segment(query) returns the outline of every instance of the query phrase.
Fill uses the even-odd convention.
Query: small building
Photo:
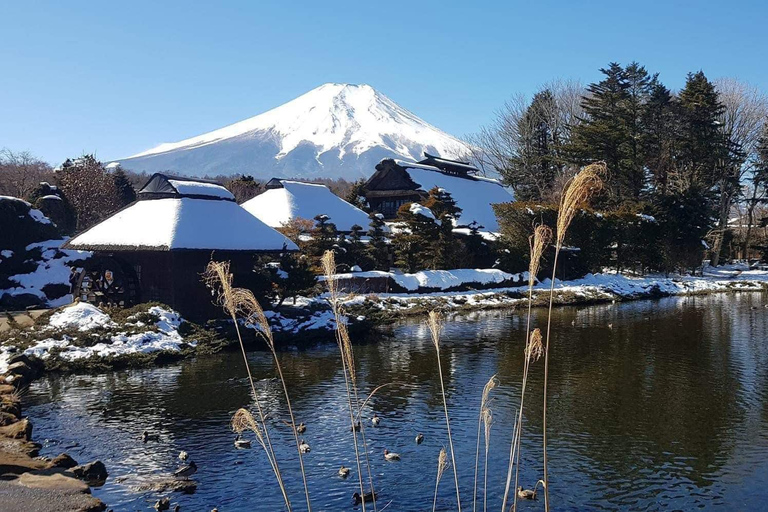
[[[140,302],[159,301],[169,305],[191,320],[202,321],[222,315],[220,309],[213,305],[211,294],[200,278],[210,260],[230,261],[235,286],[247,287],[254,274],[253,269],[260,255],[299,250],[294,243],[247,212],[236,203],[234,197],[225,187],[211,181],[154,174],[138,192],[136,201],[100,223],[77,235],[65,244],[65,248],[94,251],[94,255],[81,275],[73,277],[73,294],[84,301],[129,306]]]
[[[326,185],[274,178],[267,183],[265,192],[243,203],[242,207],[267,225],[276,228],[283,226],[298,218],[312,220],[319,215],[325,215],[329,217],[329,222],[333,223],[340,232],[350,232],[353,225],[360,225],[366,231],[370,222],[368,214],[334,194]]]
[[[425,158],[419,162],[413,162],[396,159],[384,159],[376,166],[376,170],[366,183],[366,199],[372,210],[382,214],[387,219],[393,219],[403,204],[422,201],[427,198],[429,190],[436,187],[444,189],[451,194],[457,205],[462,211],[456,227],[463,227],[476,222],[484,227],[483,231],[496,232],[500,229],[491,204],[510,202],[514,200],[514,196],[497,180],[480,176],[478,169],[467,162],[449,160],[433,156],[425,153]]]

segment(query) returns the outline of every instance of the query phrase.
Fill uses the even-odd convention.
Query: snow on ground
[[[63,250],[59,248],[67,239],[55,239],[31,244],[25,248],[28,252],[39,247],[42,251],[42,257],[36,269],[32,273],[12,275],[9,279],[19,284],[16,287],[0,290],[0,296],[7,294],[12,296],[27,293],[36,295],[42,299],[47,300],[46,294],[41,290],[47,285],[53,285],[60,284],[69,286],[70,271],[69,262],[90,257],[91,253],[86,251],[70,250]],[[59,307],[73,302],[71,294],[67,294],[62,297],[48,301],[48,307]],[[55,257],[63,252],[63,257]]]
[[[70,336],[54,332],[60,329],[74,327],[85,333],[99,327],[108,327],[114,329],[118,327],[108,315],[94,306],[84,303],[77,303],[62,309],[51,316],[49,325],[43,329],[51,332],[51,336],[22,351],[25,355],[46,360],[51,356],[51,350],[56,349],[58,357],[67,361],[72,361],[94,357],[100,358],[162,351],[179,352],[183,343],[193,347],[197,342],[191,341],[186,342],[177,331],[182,319],[177,312],[157,306],[150,307],[147,312],[157,316],[158,320],[151,328],[145,331],[131,334],[118,330],[111,334],[106,334],[103,341],[87,347],[76,346],[77,340]],[[7,362],[12,353],[6,345],[0,349],[0,375],[7,370]],[[139,321],[126,327],[144,326]]]
[[[390,277],[400,286],[409,291],[415,291],[422,288],[445,290],[468,284],[477,284],[486,285],[511,281],[524,282],[527,278],[527,272],[519,274],[512,274],[496,269],[455,269],[451,270],[434,270],[422,271],[410,274],[379,271],[372,271],[337,274],[336,278],[340,280],[353,278],[357,279],[378,278]],[[322,276],[318,279],[323,282],[326,277]]]
[[[658,275],[634,276],[612,273],[590,274],[580,279],[564,282],[556,279],[555,286],[556,295],[570,294],[588,300],[628,300],[652,296],[657,294],[680,295],[725,291],[754,291],[768,288],[768,270],[750,270],[746,264],[735,264],[715,268],[706,266],[702,276],[676,275]],[[468,307],[477,309],[511,307],[523,302],[528,276],[524,273],[520,275],[520,286],[494,288],[472,291],[443,291],[424,293],[381,293],[351,296],[346,299],[345,306],[350,308],[370,300],[377,308],[404,313],[423,307],[425,302],[436,303],[441,309],[455,309]],[[534,294],[547,293],[551,282],[548,278],[534,286]],[[338,276],[385,276],[390,274],[383,272],[364,272],[352,274],[341,274]],[[406,274],[393,277],[402,280],[398,283],[415,285],[409,278],[418,274]],[[472,274],[480,271],[465,269],[442,272],[460,276],[466,272]],[[300,298],[299,303],[307,305],[326,299],[322,298]],[[433,271],[429,283],[434,284],[439,282]],[[453,281],[448,277],[448,283]]]
[[[80,302],[65,308],[51,316],[48,327],[51,329],[60,329],[75,328],[80,331],[87,331],[97,327],[107,327],[116,325],[108,315],[90,303]]]

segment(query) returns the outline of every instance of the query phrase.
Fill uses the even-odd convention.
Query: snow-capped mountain
[[[355,85],[328,83],[270,111],[220,129],[175,143],[165,143],[146,151],[117,161],[126,169],[151,172],[169,171],[192,176],[246,174],[259,178],[282,177],[312,178],[317,177],[356,179],[372,175],[375,165],[384,157],[422,159],[424,151],[447,158],[467,157],[466,144],[420,119],[368,85]]]

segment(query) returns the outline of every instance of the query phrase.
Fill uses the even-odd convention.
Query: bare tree
[[[723,232],[727,227],[728,219],[735,200],[740,196],[753,203],[758,200],[757,193],[758,187],[752,190],[754,197],[747,197],[743,188],[745,178],[754,172],[755,164],[758,160],[757,149],[768,111],[768,98],[757,88],[730,78],[722,78],[715,81],[719,99],[725,108],[720,119],[724,133],[728,134],[731,145],[741,156],[735,161],[720,184],[719,227],[712,251],[711,265],[715,266],[719,264],[722,246]],[[751,232],[750,225],[747,233]]]
[[[496,111],[490,124],[481,128],[479,132],[468,137],[468,142],[473,149],[472,159],[484,171],[491,169],[501,176],[522,197],[548,198],[551,194],[552,184],[564,170],[567,158],[562,149],[570,139],[571,129],[580,122],[583,115],[581,104],[585,90],[581,83],[571,80],[554,80],[543,85],[531,101],[524,95],[515,95]],[[556,167],[555,178],[542,172],[542,160],[540,148],[533,148],[532,143],[540,142],[542,127],[545,127],[548,148],[547,165]]]
[[[95,224],[108,216],[120,208],[121,202],[113,175],[106,171],[103,165],[91,155],[85,155],[75,160],[67,160],[57,172],[58,184],[75,211],[77,222],[76,230],[81,231]]]
[[[29,151],[16,152],[4,147],[0,152],[0,194],[22,198],[26,198],[39,183],[48,179],[52,176],[52,170],[49,164],[35,157]]]

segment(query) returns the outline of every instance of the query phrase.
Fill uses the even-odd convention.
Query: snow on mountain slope
[[[368,85],[329,84],[321,86],[283,105],[262,114],[214,131],[178,142],[161,144],[154,148],[118,161],[127,169],[151,172],[168,170],[193,176],[228,174],[249,174],[259,178],[269,178],[274,176],[311,178],[320,177],[355,179],[372,175],[376,163],[386,157],[422,158],[424,151],[448,158],[466,157],[467,145],[420,119]]]

